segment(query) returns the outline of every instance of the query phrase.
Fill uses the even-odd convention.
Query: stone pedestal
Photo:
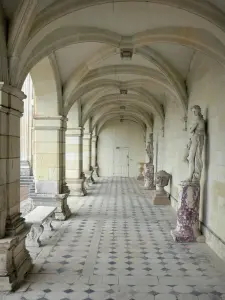
[[[140,165],[139,170],[139,174],[137,178],[137,180],[141,181],[144,180],[144,174],[143,176],[144,168],[144,164],[145,163],[141,162],[138,164]]]
[[[155,190],[154,177],[154,165],[150,163],[146,163],[145,165],[144,180],[144,188],[148,190]]]
[[[176,242],[204,242],[204,238],[201,234],[199,230],[199,213],[200,191],[200,186],[199,182],[194,182],[183,181],[181,184],[177,214],[177,222],[176,229],[171,231],[171,235]]]
[[[25,227],[20,233],[16,235],[11,237],[7,237],[3,239],[0,239],[0,291],[8,291],[16,289],[22,282],[32,266],[32,261],[28,251],[26,249],[25,245],[25,241],[26,237],[30,230],[30,227]]]
[[[31,195],[33,205],[33,209],[34,208],[38,206],[53,206],[57,208],[55,212],[55,219],[60,220],[65,220],[71,216],[71,212],[67,203],[67,200],[69,193],[63,194],[44,194],[39,193]]]
[[[166,191],[157,190],[154,198],[153,199],[153,205],[170,205],[170,202],[167,194]]]
[[[70,195],[73,196],[86,196],[87,194],[87,193],[86,189],[84,185],[85,185],[85,178],[81,178],[79,179],[67,179],[67,182],[70,188]]]

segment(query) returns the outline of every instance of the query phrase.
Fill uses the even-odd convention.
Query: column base
[[[31,196],[33,203],[34,207],[41,206],[52,206],[57,207],[56,211],[55,212],[55,219],[59,220],[63,220],[62,221],[67,219],[71,216],[71,212],[69,207],[67,203],[67,198],[69,194],[68,193],[64,194],[47,194],[35,193],[37,194],[32,194]]]
[[[11,237],[7,237],[0,240],[0,291],[11,291],[17,289],[22,282],[29,271],[32,267],[32,260],[28,251],[25,246],[25,239],[30,230],[30,226],[26,226],[20,233],[16,235]]]
[[[177,214],[177,222],[176,229],[171,231],[171,235],[176,242],[182,242],[186,243],[191,242],[204,242],[205,240],[204,236],[202,236],[199,230],[199,212],[200,190],[200,186],[199,182],[191,182],[185,181],[181,183],[181,189],[179,197],[178,207]]]
[[[166,193],[163,193],[156,191],[155,197],[154,197],[152,202],[154,206],[155,205],[170,205],[170,202],[168,197]]]
[[[100,167],[96,166],[94,167],[93,168],[94,171],[93,176],[96,177],[100,177],[99,174],[99,168]]]
[[[84,186],[84,183],[85,179],[83,178],[79,179],[75,179],[71,180],[67,179],[67,183],[69,187],[70,191],[70,195],[73,196],[86,196],[87,194],[87,192]]]

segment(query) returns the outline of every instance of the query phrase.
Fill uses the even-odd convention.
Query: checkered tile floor
[[[35,266],[24,285],[15,293],[2,296],[4,300],[14,299],[33,300],[134,300],[212,300],[225,299],[225,266],[205,244],[179,244],[174,242],[170,235],[170,230],[175,224],[175,215],[170,207],[155,207],[151,205],[150,192],[145,190],[135,179],[115,178],[101,178],[97,183],[89,189],[89,196],[82,198],[69,198],[69,204],[74,214],[68,221],[55,223],[56,230],[50,239],[48,231],[42,242],[46,244],[42,248],[30,247],[29,249],[34,259]]]

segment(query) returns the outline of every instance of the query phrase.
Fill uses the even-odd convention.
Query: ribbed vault
[[[10,20],[9,39],[8,43],[9,69],[6,64],[6,46],[1,43],[1,62],[4,68],[1,77],[7,81],[8,69],[11,85],[21,88],[26,76],[32,69],[42,65],[44,60],[48,59],[53,70],[58,107],[60,115],[68,115],[71,109],[79,111],[74,115],[79,119],[78,123],[82,126],[90,119],[94,120],[95,126],[99,125],[103,117],[113,109],[113,116],[118,117],[121,113],[128,118],[134,118],[134,112],[138,114],[137,120],[143,120],[145,126],[150,125],[157,118],[164,124],[166,106],[169,101],[175,101],[182,111],[183,117],[187,117],[188,97],[188,88],[187,75],[196,53],[207,56],[225,67],[225,23],[224,12],[208,1],[181,0],[121,0],[96,0],[63,1],[57,0],[47,1],[41,4],[37,1],[25,0],[19,5],[15,5],[15,13],[8,16]],[[125,49],[130,53],[130,61],[123,59],[122,54]],[[176,58],[180,53],[182,60]],[[0,34],[4,35],[3,30]]]

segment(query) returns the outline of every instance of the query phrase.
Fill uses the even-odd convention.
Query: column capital
[[[73,136],[82,137],[83,135],[83,127],[78,127],[74,128],[67,128],[66,135],[67,136],[71,136],[75,137]]]
[[[67,126],[67,121],[68,119],[64,116],[41,116],[35,115],[33,119],[34,119],[34,129],[37,130],[66,130]]]

